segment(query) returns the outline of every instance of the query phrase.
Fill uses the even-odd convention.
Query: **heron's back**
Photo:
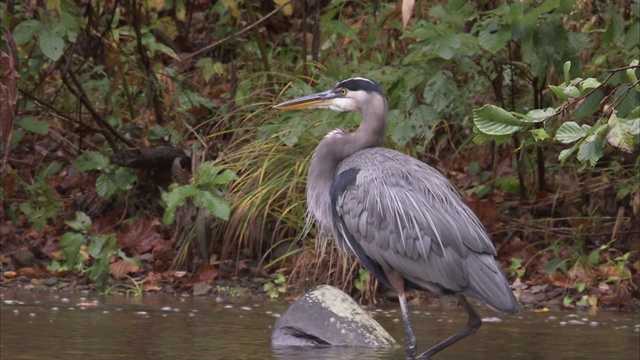
[[[367,261],[358,250],[386,271],[391,270],[402,275],[407,281],[407,286],[436,293],[459,293],[480,299],[493,309],[504,312],[516,312],[519,306],[504,275],[495,260],[495,248],[477,217],[462,201],[458,193],[440,172],[417,160],[394,150],[383,148],[369,148],[360,151],[342,161],[331,189],[332,205],[337,224],[342,224],[348,233],[343,234],[334,227],[334,235],[339,242],[354,241],[358,244],[347,244],[367,267]]]

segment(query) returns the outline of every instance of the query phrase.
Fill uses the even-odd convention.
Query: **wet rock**
[[[12,256],[14,260],[18,266],[18,268],[28,267],[32,267],[35,261],[35,255],[30,250],[24,249],[23,250],[19,250],[15,252]]]
[[[213,287],[213,286],[207,283],[201,282],[194,284],[192,289],[193,291],[193,295],[195,296],[199,296],[206,295],[212,291]]]
[[[356,304],[347,294],[332,286],[322,285],[306,293],[297,301],[291,305],[275,324],[271,337],[271,346],[318,346],[323,345],[340,346],[381,347],[395,347],[399,345],[383,327]]]
[[[57,284],[58,280],[56,277],[50,277],[42,281],[42,284],[48,286],[53,286]]]

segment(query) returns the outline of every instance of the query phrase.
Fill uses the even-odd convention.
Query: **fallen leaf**
[[[218,276],[219,272],[217,268],[209,264],[204,264],[200,266],[195,274],[193,282],[196,283],[200,282],[209,283],[213,283]]]
[[[161,290],[161,287],[157,285],[148,284],[146,284],[142,286],[142,290],[145,292],[149,292]]]
[[[110,272],[114,277],[119,278],[127,274],[132,273],[136,273],[141,270],[138,266],[128,261],[120,259],[110,264],[109,263]]]
[[[532,312],[537,313],[549,312],[550,311],[549,308],[545,307],[538,309],[533,309]]]

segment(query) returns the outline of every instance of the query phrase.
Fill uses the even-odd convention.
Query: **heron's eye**
[[[342,96],[346,96],[347,94],[347,90],[345,88],[341,88],[340,91],[340,92]]]

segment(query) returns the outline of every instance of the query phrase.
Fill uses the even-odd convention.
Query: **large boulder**
[[[273,347],[288,346],[347,346],[370,347],[397,347],[397,343],[386,330],[366,312],[360,308],[352,298],[337,288],[323,284],[304,294],[301,298],[291,305],[275,324],[271,337],[271,343]]]

